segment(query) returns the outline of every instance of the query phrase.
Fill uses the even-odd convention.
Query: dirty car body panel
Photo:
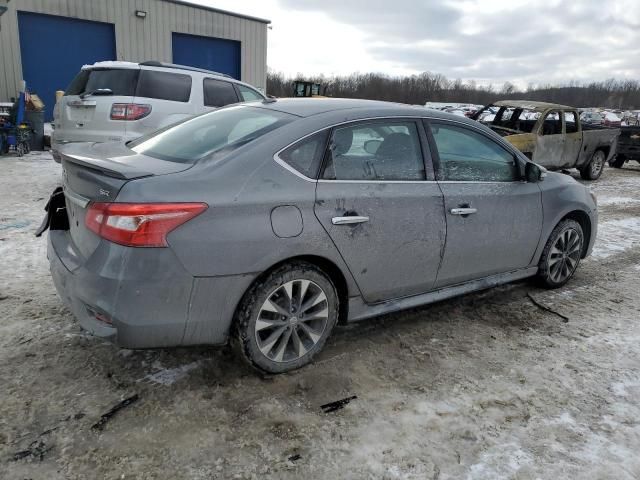
[[[422,108],[379,102],[337,99],[290,99],[225,107],[133,142],[76,145],[62,153],[64,207],[52,209],[47,252],[56,289],[85,329],[127,348],[226,343],[237,307],[248,290],[274,268],[293,259],[303,259],[328,271],[341,293],[341,321],[358,320],[535,275],[543,246],[558,221],[579,211],[592,230],[582,256],[587,255],[594,243],[597,219],[596,206],[587,189],[566,175],[550,173],[544,181],[526,181],[523,176],[528,159],[508,142],[478,122]],[[199,213],[167,231],[162,244],[135,246],[110,235],[110,228],[138,228],[108,209],[136,208],[141,205],[200,205]],[[435,122],[477,140],[502,155],[505,161],[482,160],[482,168],[505,173],[501,178],[456,180],[451,177],[474,168],[474,153],[447,157],[446,146],[460,141],[434,133]],[[377,121],[353,151],[337,152],[338,130]],[[166,217],[150,214],[135,221],[163,222]],[[56,215],[68,218],[68,225],[55,220]],[[326,167],[329,156],[334,163],[332,172]],[[90,227],[91,222],[105,222],[100,228]],[[319,135],[322,141],[308,144]]]

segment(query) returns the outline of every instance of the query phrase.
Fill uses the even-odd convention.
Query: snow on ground
[[[546,292],[526,281],[337,329],[315,363],[299,371],[275,377],[261,377],[244,367],[228,349],[201,348],[143,351],[121,350],[83,333],[56,296],[47,268],[45,240],[32,236],[42,217],[44,202],[59,180],[61,168],[46,154],[35,153],[22,158],[0,156],[0,256],[3,273],[0,286],[0,478],[67,479],[102,478],[283,479],[313,478],[422,479],[640,479],[640,338],[638,276],[640,269],[640,168],[607,169],[600,180],[589,184],[599,197],[601,223],[594,255],[583,262],[575,278],[565,288]],[[91,428],[113,404],[138,393],[139,400],[115,414],[101,432]],[[324,414],[320,405],[353,395],[358,397],[338,412]],[[568,322],[533,305],[527,295],[570,318]],[[26,451],[26,458],[14,459],[15,453]]]
[[[592,253],[594,258],[605,258],[615,254],[623,252],[636,246],[640,246],[640,216],[607,221],[599,224],[597,242]]]

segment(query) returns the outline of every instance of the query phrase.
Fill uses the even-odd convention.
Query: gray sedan
[[[565,174],[544,172],[491,130],[471,120],[423,108],[380,102],[339,99],[285,99],[228,106],[124,144],[77,145],[62,152],[63,186],[52,194],[42,229],[50,228],[48,252],[53,280],[60,295],[86,330],[128,348],[140,348],[222,343],[233,340],[242,356],[253,366],[266,372],[283,372],[305,365],[320,351],[336,324],[365,319],[532,276],[552,289],[566,284],[592,248],[597,231],[597,203],[589,190]]]

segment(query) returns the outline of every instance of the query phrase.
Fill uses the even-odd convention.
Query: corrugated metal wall
[[[8,10],[0,19],[0,101],[16,96],[22,77],[17,16],[17,10],[70,17],[111,23],[115,24],[117,60],[138,62],[147,60],[172,61],[172,32],[186,33],[241,41],[241,80],[265,90],[266,86],[267,24],[261,21],[244,18],[163,0],[13,0],[8,3]],[[147,17],[142,19],[135,16],[135,10],[147,11]]]

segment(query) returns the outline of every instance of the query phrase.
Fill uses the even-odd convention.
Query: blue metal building
[[[178,0],[11,0],[4,4],[7,9],[0,19],[0,102],[16,97],[22,80],[26,81],[31,91],[38,94],[46,105],[46,118],[51,119],[56,90],[63,90],[83,65],[105,60],[139,61],[154,60],[190,65],[222,72],[254,85],[264,91],[266,87],[267,20],[197,5]]]

